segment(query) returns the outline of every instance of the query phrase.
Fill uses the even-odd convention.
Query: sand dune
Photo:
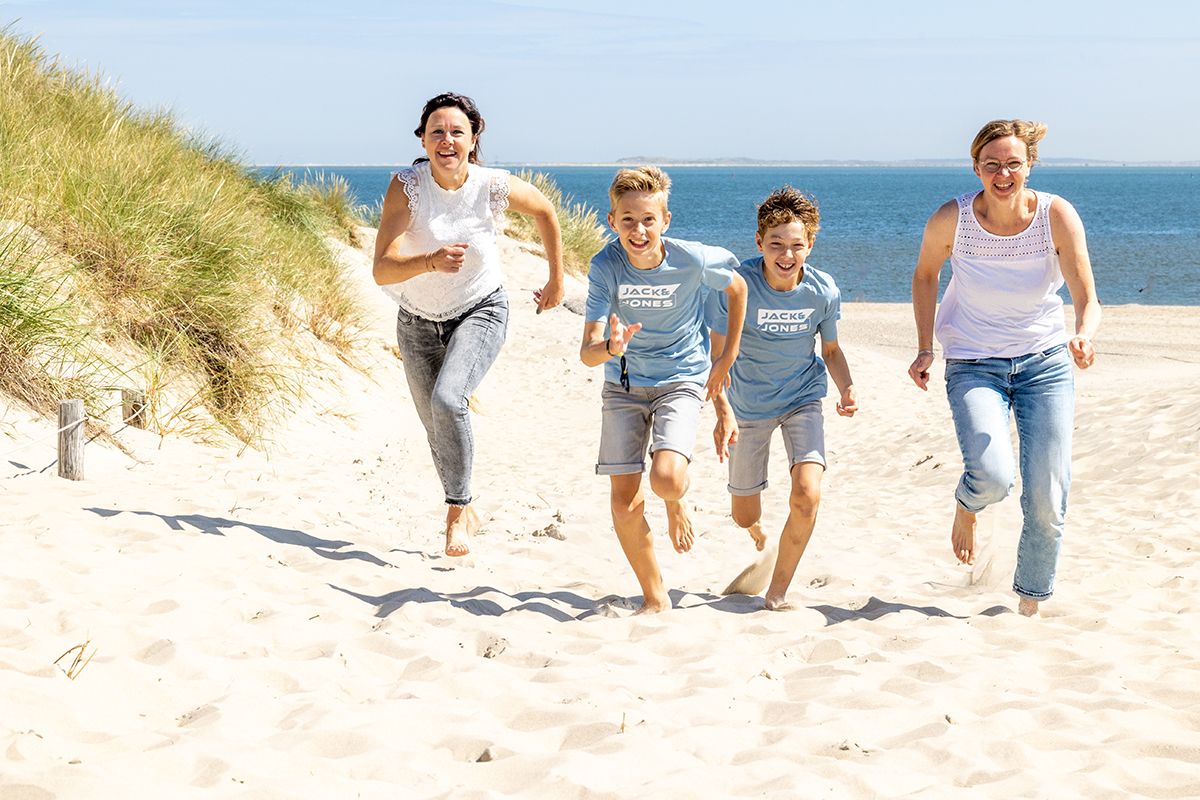
[[[1200,496],[1200,314],[1189,308],[1108,307],[1095,369],[1079,375],[1075,478],[1057,592],[1040,621],[1018,617],[1010,587],[1020,516],[1015,497],[983,516],[984,553],[973,568],[956,566],[947,541],[959,461],[940,378],[927,396],[907,383],[912,337],[908,306],[848,304],[840,333],[858,383],[862,412],[850,420],[826,413],[830,462],[817,530],[792,587],[793,612],[764,613],[761,598],[719,593],[756,556],[751,540],[730,521],[723,469],[708,446],[712,410],[706,408],[690,493],[700,538],[693,552],[677,556],[668,545],[661,504],[648,506],[675,611],[649,618],[631,616],[636,585],[610,528],[606,480],[594,475],[601,374],[576,358],[582,319],[564,308],[535,316],[531,295],[545,278],[538,260],[511,243],[505,247],[514,312],[507,347],[478,394],[476,486],[485,526],[469,559],[441,555],[441,494],[392,343],[392,308],[371,285],[366,257],[348,252],[370,306],[371,329],[360,351],[370,374],[348,370],[332,359],[266,451],[211,447],[128,428],[117,435],[134,458],[98,442],[88,445],[88,481],[74,483],[54,478],[52,424],[0,403],[0,453],[1,483],[5,553],[0,572],[0,798],[220,796],[254,798],[1006,797],[1200,797],[1200,632],[1196,575]],[[764,522],[776,537],[787,505],[782,447],[776,447]],[[58,655],[86,641],[93,658],[72,681]]]

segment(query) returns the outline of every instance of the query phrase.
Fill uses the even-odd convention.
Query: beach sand
[[[1124,797],[1200,797],[1200,617],[1197,612],[1200,485],[1200,315],[1195,308],[1105,308],[1097,366],[1079,375],[1074,485],[1055,595],[1039,620],[1017,616],[1011,584],[1021,510],[1016,495],[981,516],[982,554],[973,568],[956,565],[949,546],[952,494],[961,464],[938,366],[928,395],[905,376],[914,343],[909,306],[847,304],[840,330],[863,408],[853,420],[825,411],[829,465],[817,528],[791,588],[792,612],[762,612],[762,598],[718,594],[757,554],[729,517],[724,471],[711,450],[712,409],[702,419],[690,493],[699,540],[691,553],[677,556],[668,545],[661,502],[647,505],[674,611],[634,618],[638,588],[610,527],[607,479],[594,475],[602,374],[578,363],[581,318],[564,307],[536,316],[530,294],[544,282],[544,262],[505,242],[513,318],[505,350],[477,395],[475,485],[485,526],[466,560],[443,557],[441,493],[397,357],[392,354],[394,308],[371,283],[367,257],[346,253],[362,285],[371,323],[359,353],[369,372],[351,371],[331,356],[265,451],[215,447],[129,428],[116,434],[133,457],[99,441],[87,445],[87,481],[56,478],[53,423],[0,400],[0,536],[0,798],[167,797],[309,798]],[[775,539],[787,508],[783,447],[776,440],[763,522]],[[68,649],[86,643],[91,660],[70,679]]]

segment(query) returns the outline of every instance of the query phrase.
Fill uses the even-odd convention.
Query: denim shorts
[[[730,446],[728,491],[734,496],[756,496],[767,487],[770,441],[775,429],[781,429],[790,467],[806,461],[826,466],[822,403],[819,399],[804,404],[782,415],[761,420],[738,421],[738,440]]]
[[[655,387],[632,387],[628,392],[617,383],[605,382],[602,392],[602,430],[596,474],[613,475],[641,473],[645,468],[645,456],[648,443],[651,454],[663,449],[678,452],[690,461],[694,447],[700,412],[704,402],[703,387],[697,383],[677,382]]]

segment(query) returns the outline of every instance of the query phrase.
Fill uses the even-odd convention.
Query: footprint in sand
[[[201,725],[206,725],[216,721],[219,717],[220,712],[216,706],[209,704],[205,704],[183,714],[177,718],[177,723],[179,727],[197,727]]]
[[[158,666],[169,662],[174,658],[176,651],[174,643],[168,639],[162,639],[155,642],[138,654],[137,658],[144,663]]]
[[[147,615],[154,615],[168,613],[177,609],[180,607],[177,602],[169,599],[163,599],[150,604],[144,609],[143,613]]]
[[[504,652],[510,643],[502,637],[492,634],[484,633],[479,636],[477,640],[477,655],[487,659],[492,659]]]

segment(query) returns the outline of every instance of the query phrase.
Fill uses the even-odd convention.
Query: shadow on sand
[[[625,597],[611,594],[594,600],[565,590],[547,592],[531,591],[508,593],[491,586],[480,586],[466,592],[442,593],[423,587],[403,589],[376,596],[363,594],[336,585],[328,584],[334,589],[375,607],[375,617],[385,618],[409,604],[444,603],[476,616],[498,616],[517,611],[533,611],[560,622],[578,621],[597,616],[611,617],[626,616],[641,606],[642,596]],[[670,590],[671,601],[676,610],[705,606],[728,613],[745,614],[761,609],[761,599],[743,596],[722,597],[710,594]],[[686,603],[687,598],[697,598],[700,602]],[[565,610],[563,606],[572,609],[575,613]],[[484,596],[495,595],[497,599]]]
[[[227,531],[236,528],[244,528],[276,543],[305,548],[322,557],[333,560],[359,560],[379,566],[392,566],[388,562],[362,550],[341,550],[355,543],[347,541],[322,539],[299,530],[252,523],[239,520],[196,514],[174,515],[159,514],[155,512],[97,508],[87,508],[86,510],[106,518],[114,517],[124,513],[160,518],[171,530],[184,531],[189,527],[206,534],[225,536]]]
[[[963,616],[952,614],[942,609],[931,606],[920,607],[902,603],[888,602],[872,596],[866,604],[856,609],[844,608],[828,605],[815,605],[806,607],[823,615],[827,626],[849,621],[862,620],[873,621],[886,615],[907,611],[914,611],[929,617],[941,617],[957,619],[969,619],[973,616],[985,616],[990,617],[1012,612],[1004,606],[992,606],[976,614]]]

